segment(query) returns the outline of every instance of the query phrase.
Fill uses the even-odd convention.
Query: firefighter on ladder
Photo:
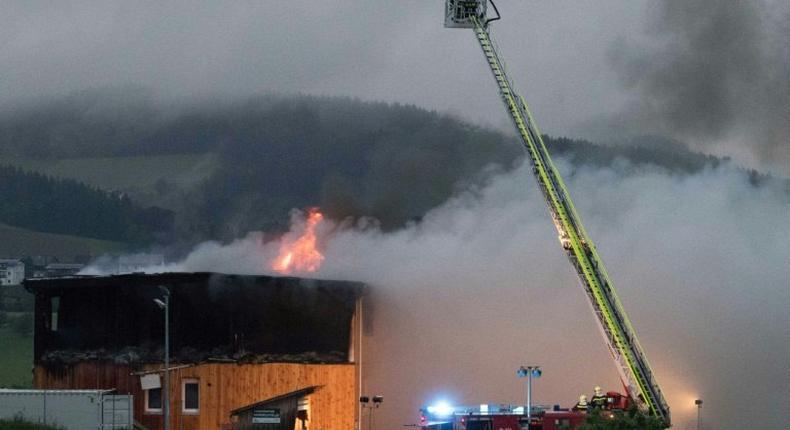
[[[594,394],[590,400],[590,405],[592,409],[597,409],[601,410],[606,409],[607,399],[602,390],[600,386],[596,386],[594,389]]]

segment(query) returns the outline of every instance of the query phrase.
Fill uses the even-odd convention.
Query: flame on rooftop
[[[271,265],[272,269],[281,274],[308,273],[317,271],[320,267],[324,259],[324,257],[318,249],[317,242],[316,228],[323,220],[323,214],[316,208],[309,210],[304,224],[301,228],[301,232],[293,230],[282,239],[278,256]],[[300,235],[296,238],[292,237],[295,233]]]

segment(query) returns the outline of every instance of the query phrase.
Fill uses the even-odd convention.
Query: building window
[[[58,321],[60,297],[51,297],[50,330],[54,332],[58,331]]]
[[[162,392],[161,388],[155,388],[153,389],[145,390],[145,413],[162,413]]]
[[[196,379],[184,379],[182,385],[182,412],[187,413],[195,414],[199,412],[199,381]]]

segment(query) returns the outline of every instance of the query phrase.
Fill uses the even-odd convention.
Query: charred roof
[[[174,286],[199,282],[229,283],[248,282],[259,283],[279,282],[292,285],[314,286],[326,289],[355,294],[360,297],[365,288],[363,283],[350,281],[289,277],[277,277],[258,275],[248,275],[226,274],[211,272],[173,272],[149,274],[140,272],[136,273],[104,276],[82,275],[77,275],[65,277],[33,278],[24,281],[25,287],[33,293],[50,289],[77,288],[83,288],[95,286],[107,287],[136,285],[141,286]]]
[[[170,291],[170,320],[171,353],[177,362],[197,362],[215,359],[258,362],[262,361],[347,362],[351,335],[350,327],[357,299],[364,294],[365,285],[355,282],[283,277],[233,275],[201,272],[195,273],[130,274],[109,276],[81,276],[27,280],[24,286],[36,296],[35,361],[66,363],[90,360],[108,360],[127,363],[161,362],[163,353],[164,317],[154,300],[162,296],[161,285]]]

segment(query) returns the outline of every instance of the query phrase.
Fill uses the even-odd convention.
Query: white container
[[[19,417],[31,422],[48,424],[61,427],[67,430],[76,430],[133,429],[133,395],[113,395],[111,390],[26,390],[0,389],[0,419],[11,419]]]

